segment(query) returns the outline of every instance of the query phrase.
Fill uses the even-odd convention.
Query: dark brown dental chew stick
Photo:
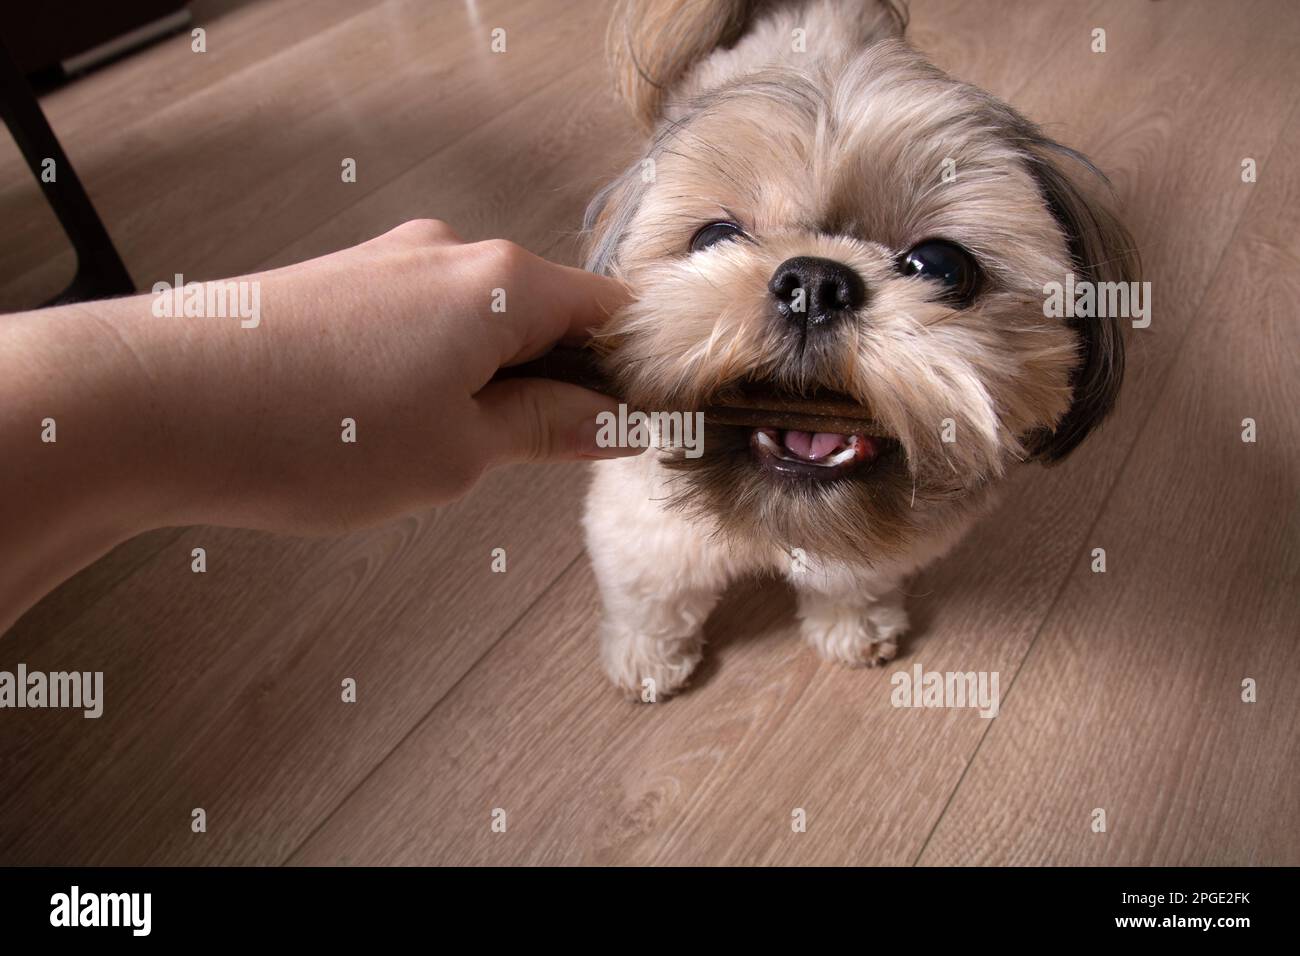
[[[724,404],[705,407],[706,419],[723,424],[750,427],[767,427],[780,429],[843,434],[862,434],[888,438],[890,433],[871,418],[866,407],[845,398],[824,396],[819,398],[798,398],[776,394],[769,391],[743,391],[728,396]]]
[[[890,433],[870,418],[866,408],[847,399],[830,397],[802,399],[751,390],[728,394],[724,403],[705,407],[705,420],[728,425],[888,437]],[[578,385],[609,395],[615,395],[613,385],[601,370],[593,352],[583,348],[559,347],[536,360],[499,370],[493,380],[529,377],[550,379]]]
[[[706,420],[734,426],[842,434],[860,434],[883,438],[889,436],[889,432],[869,418],[857,417],[852,418],[817,414],[810,411],[797,412],[756,408],[741,408],[725,406],[708,406],[704,410]]]
[[[584,348],[558,347],[538,358],[522,364],[501,369],[493,376],[494,380],[517,378],[545,378],[574,384],[609,395],[613,395],[613,387],[599,367],[594,353]]]
[[[728,408],[786,412],[796,414],[834,417],[850,420],[868,420],[864,406],[846,399],[834,397],[802,398],[780,395],[766,391],[743,390],[736,394],[728,394],[724,405]]]

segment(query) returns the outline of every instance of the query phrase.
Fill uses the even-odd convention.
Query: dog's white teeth
[[[765,450],[777,456],[781,456],[782,450],[780,446],[768,432],[761,430],[756,432],[756,440]]]
[[[851,460],[857,455],[856,441],[822,462],[817,463],[827,466],[833,466],[845,463]]]

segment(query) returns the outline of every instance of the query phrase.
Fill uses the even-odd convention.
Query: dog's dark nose
[[[857,273],[843,264],[824,258],[801,256],[787,259],[775,270],[768,287],[776,302],[778,312],[789,321],[801,327],[826,326],[847,317],[864,303],[866,295],[865,285]]]

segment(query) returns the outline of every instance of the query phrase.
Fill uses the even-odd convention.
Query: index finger
[[[525,362],[544,354],[558,344],[581,345],[614,314],[632,300],[632,295],[623,283],[605,276],[535,258],[532,263],[524,307],[510,324],[514,334],[502,342],[498,365],[504,367]]]

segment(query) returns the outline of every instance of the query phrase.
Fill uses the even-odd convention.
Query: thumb
[[[601,426],[596,417],[604,412],[617,416],[617,400],[578,386],[546,379],[519,378],[496,381],[481,389],[475,396],[479,418],[474,434],[490,436],[497,461],[535,461],[615,458],[638,454],[642,448],[604,447],[598,441]]]

